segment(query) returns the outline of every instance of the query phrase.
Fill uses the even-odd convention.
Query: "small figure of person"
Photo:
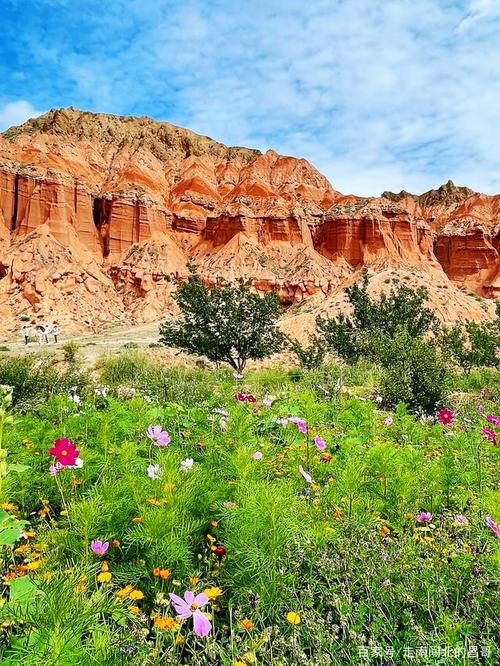
[[[22,328],[23,335],[24,337],[25,345],[28,345],[30,340],[30,335],[29,328],[27,324],[24,324]]]
[[[45,340],[46,344],[50,344],[49,336],[52,330],[52,329],[49,323],[44,326],[44,330]]]
[[[59,330],[59,326],[57,322],[54,322],[53,331],[54,339],[56,344],[58,342]]]
[[[43,326],[42,325],[38,325],[36,328],[36,333],[39,346],[40,345],[42,345],[42,341],[45,333],[45,330]]]

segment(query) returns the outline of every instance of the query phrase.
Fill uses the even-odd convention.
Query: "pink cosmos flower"
[[[424,523],[429,522],[431,521],[433,517],[431,513],[429,512],[420,512],[416,517],[417,521],[420,523]]]
[[[148,438],[150,439],[155,446],[166,446],[171,442],[168,432],[164,431],[160,425],[149,425],[146,433]]]
[[[495,426],[495,427],[500,428],[500,417],[497,416],[493,414],[489,414],[486,418],[488,422]]]
[[[258,451],[257,451],[252,454],[252,458],[255,460],[260,460],[264,457],[263,456],[262,452]]]
[[[326,443],[318,434],[314,439],[314,443],[317,449],[320,450],[324,450],[326,447]]]
[[[493,531],[497,538],[500,538],[500,527],[490,516],[486,516],[486,523],[491,530]]]
[[[497,442],[497,436],[496,434],[491,428],[487,427],[483,427],[481,431],[481,433],[486,440],[490,442],[494,445],[496,446]]]
[[[463,527],[469,524],[469,521],[464,515],[458,514],[454,516],[454,525],[458,526]]]
[[[53,465],[49,466],[49,471],[50,475],[55,477],[56,476],[64,469],[63,465],[57,461],[53,464]]]
[[[287,421],[294,423],[299,431],[300,432],[304,434],[307,434],[307,425],[306,421],[297,417],[290,417]]]
[[[439,422],[443,425],[451,425],[454,419],[454,415],[453,411],[448,408],[442,408],[438,413],[437,417]]]
[[[91,550],[97,555],[102,556],[106,553],[109,547],[109,542],[103,542],[99,540],[93,540],[90,545]]]
[[[271,407],[274,400],[275,399],[270,396],[265,396],[262,400],[262,405],[267,407]]]
[[[298,465],[300,466],[298,468],[300,473],[306,482],[310,485],[314,483],[314,482],[310,474],[304,470],[302,465]]]
[[[390,416],[389,416],[384,420],[384,424],[387,426],[388,426],[392,425],[393,421],[393,418]]]
[[[238,380],[242,380],[243,378],[243,374],[237,371],[233,373],[233,377]]]
[[[57,461],[63,466],[74,466],[79,455],[79,452],[76,447],[76,444],[72,443],[68,438],[55,439],[54,446],[49,449],[49,453],[57,458]]]
[[[283,418],[281,417],[276,419],[276,423],[280,425],[286,425],[289,421],[289,419],[287,418]]]
[[[184,594],[184,599],[173,593],[169,593],[170,600],[177,614],[183,619],[187,619],[193,616],[193,624],[194,630],[197,636],[202,637],[206,636],[210,631],[212,626],[210,620],[199,610],[208,603],[209,599],[205,593],[201,593],[196,595],[191,591],[187,590]]]

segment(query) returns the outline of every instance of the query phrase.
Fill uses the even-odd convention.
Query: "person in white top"
[[[44,326],[45,340],[46,344],[50,344],[49,336],[52,330],[52,329],[49,323]]]
[[[24,324],[22,328],[23,335],[24,337],[25,345],[28,345],[30,337],[30,335],[29,328],[27,324]]]
[[[36,333],[39,346],[40,344],[41,346],[42,342],[45,330],[43,326],[39,325],[36,328]]]
[[[53,331],[54,339],[56,344],[58,342],[59,330],[59,326],[57,322],[54,322]]]

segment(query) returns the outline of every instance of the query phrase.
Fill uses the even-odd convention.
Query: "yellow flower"
[[[10,511],[18,509],[18,506],[12,503],[2,503],[1,505],[0,503],[0,508],[1,508],[6,511]]]
[[[239,660],[238,659],[233,662],[233,666],[247,666],[246,662]]]
[[[101,565],[101,571],[105,572],[109,570],[109,566],[107,561],[105,560],[104,560]]]
[[[32,538],[36,536],[36,532],[34,531],[25,531],[24,534],[24,536],[28,538]]]
[[[294,611],[290,611],[289,613],[288,611],[286,618],[289,623],[293,625],[298,625],[301,621],[300,615]]]
[[[142,591],[138,590],[133,590],[128,596],[129,599],[134,600],[141,600],[144,598],[144,594]]]
[[[84,582],[82,581],[81,581],[74,587],[75,594],[80,594],[85,588],[86,587]]]
[[[135,588],[131,585],[129,584],[117,591],[116,595],[117,597],[122,598],[128,597],[133,590]]]
[[[31,562],[26,565],[26,569],[29,570],[29,571],[38,569],[41,565],[41,561],[33,561],[35,562]]]
[[[206,538],[209,543],[214,543],[216,540],[217,539],[210,534],[208,534],[207,533]]]
[[[217,598],[222,595],[223,592],[222,592],[221,588],[217,587],[213,586],[215,587],[210,587],[205,589],[204,592],[210,600],[213,600]]]
[[[190,585],[195,586],[199,581],[200,580],[199,577],[194,576],[189,578]]]
[[[182,583],[181,582],[180,580],[174,579],[172,582],[173,585],[177,587],[180,587]]]
[[[176,644],[180,645],[180,644],[184,643],[184,639],[179,633],[176,638],[175,640]]]
[[[175,488],[175,484],[171,483],[166,483],[163,488],[166,493],[170,492]]]
[[[60,512],[60,516],[66,516],[68,515],[68,511],[67,510],[63,510]]]
[[[20,546],[14,550],[14,553],[18,555],[22,555],[26,553],[30,548],[30,546],[26,544]]]
[[[209,523],[211,527],[215,529],[216,528],[218,527],[218,521],[214,520],[211,520]]]
[[[135,605],[130,607],[130,611],[135,614],[139,614],[140,613],[140,609],[139,607]]]
[[[97,577],[97,581],[102,583],[106,583],[111,581],[112,575],[109,571],[105,571],[100,573]]]
[[[134,517],[131,522],[135,523],[135,524],[144,522],[142,517]]]

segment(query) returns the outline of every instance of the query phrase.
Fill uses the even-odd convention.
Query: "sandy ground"
[[[34,336],[34,331],[31,331],[32,341],[26,346],[21,335],[19,341],[1,344],[5,348],[2,354],[11,352],[16,354],[31,353],[42,351],[56,352],[61,351],[64,344],[70,341],[79,344],[79,353],[87,362],[92,363],[99,357],[105,354],[111,355],[121,350],[128,343],[135,343],[140,348],[146,348],[152,343],[157,343],[159,338],[159,322],[139,325],[98,334],[91,334],[65,337],[63,331],[57,344],[53,340],[53,335],[49,345],[45,344],[39,345]]]

